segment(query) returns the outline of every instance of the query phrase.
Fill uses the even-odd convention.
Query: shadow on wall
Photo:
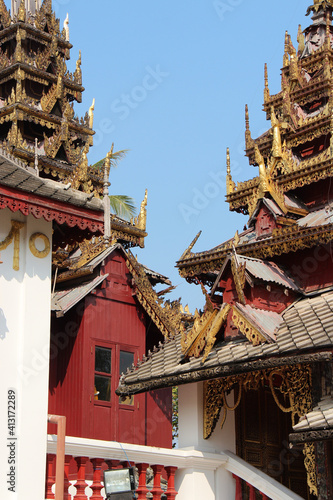
[[[8,329],[6,319],[3,311],[0,307],[0,339],[3,340],[6,338],[6,333],[10,332],[9,331]]]

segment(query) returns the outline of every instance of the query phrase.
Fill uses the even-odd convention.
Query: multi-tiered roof
[[[227,156],[227,200],[231,210],[249,215],[248,230],[207,252],[192,253],[192,244],[185,252],[177,263],[182,276],[190,280],[199,274],[207,282],[212,282],[233,244],[241,254],[258,258],[272,257],[328,241],[332,234],[332,226],[326,216],[316,220],[310,215],[305,219],[308,213],[328,202],[326,182],[333,174],[333,87],[332,83],[333,69],[333,32],[332,21],[333,1],[318,1],[308,9],[308,14],[312,13],[312,24],[304,30],[299,26],[296,49],[289,34],[285,34],[283,65],[281,76],[281,91],[275,95],[270,95],[267,65],[265,67],[264,110],[271,125],[268,131],[254,140],[251,134],[248,106],[245,111],[246,125],[246,154],[250,164],[258,168],[260,174],[250,180],[236,184],[232,180],[229,150]],[[263,232],[258,228],[260,211],[263,204],[274,219],[269,224],[271,230],[264,231],[267,237],[263,239]]]
[[[93,143],[94,100],[84,117],[77,116],[74,109],[74,103],[81,103],[84,89],[82,85],[81,56],[80,52],[73,74],[66,68],[72,46],[69,40],[69,25],[67,16],[62,29],[52,9],[52,0],[12,0],[12,10],[8,10],[3,0],[0,0],[0,148],[17,158],[27,166],[37,170],[40,177],[52,179],[74,189],[99,198],[105,197],[108,193],[110,166],[112,162],[113,148],[106,156],[106,160],[93,167],[89,165],[87,155]],[[110,241],[118,241],[128,246],[144,246],[144,239],[146,235],[146,196],[141,206],[140,214],[136,220],[127,222],[116,216],[111,216],[111,233],[108,229]]]

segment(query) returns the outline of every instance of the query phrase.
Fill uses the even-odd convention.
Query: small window
[[[111,349],[95,346],[95,376],[94,380],[95,384],[94,389],[94,400],[102,401],[111,402]]]
[[[134,362],[134,353],[125,351],[120,351],[119,368],[119,374],[121,377],[122,373],[126,373],[127,369],[131,367]],[[132,396],[120,396],[119,399],[119,403],[122,404],[133,406],[134,404],[134,397]]]

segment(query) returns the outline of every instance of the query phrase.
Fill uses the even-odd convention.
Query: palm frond
[[[126,195],[109,195],[110,201],[111,211],[115,214],[122,218],[129,220],[136,215],[136,208],[134,199]]]
[[[129,150],[122,150],[112,153],[112,154],[110,158],[111,162],[111,167],[116,168],[118,165],[119,161],[120,161],[125,157]],[[94,164],[92,166],[93,169],[99,169],[103,167],[105,161],[105,157]]]

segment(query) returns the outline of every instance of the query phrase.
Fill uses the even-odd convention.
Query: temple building
[[[167,302],[163,296],[173,288],[168,278],[140,264],[130,249],[143,248],[147,234],[146,227],[148,195],[146,191],[138,216],[128,221],[110,212],[109,183],[110,167],[114,157],[113,144],[104,161],[93,167],[89,165],[87,155],[93,143],[94,101],[82,119],[76,115],[73,104],[81,102],[83,90],[80,54],[73,74],[67,68],[71,48],[68,16],[62,29],[53,9],[51,0],[12,0],[11,10],[0,0],[0,311],[1,366],[2,372],[1,399],[8,402],[8,421],[2,423],[0,460],[2,472],[0,486],[2,498],[24,498],[31,499],[60,498],[58,482],[60,467],[56,467],[56,454],[47,453],[47,441],[52,444],[59,426],[59,418],[68,420],[66,434],[85,443],[119,442],[168,448],[172,447],[171,392],[169,388],[129,398],[120,398],[114,394],[121,374],[148,354],[155,345],[174,335],[183,319],[179,301]],[[70,476],[82,470],[82,460],[76,461],[66,454],[65,469],[62,464],[62,489],[67,500]],[[87,481],[101,473],[101,463],[87,460]]]
[[[270,498],[333,498],[333,394],[332,363],[333,341],[333,263],[332,251],[333,221],[332,163],[333,159],[333,1],[317,0],[306,10],[312,21],[306,29],[298,28],[297,45],[286,32],[281,77],[281,91],[273,96],[270,91],[267,65],[264,74],[264,109],[269,125],[267,132],[256,138],[252,138],[249,108],[245,109],[246,157],[257,173],[253,179],[235,184],[230,167],[232,152],[227,151],[227,201],[231,210],[248,216],[247,227],[225,242],[210,250],[195,253],[193,249],[200,233],[177,262],[180,275],[191,283],[200,284],[206,297],[206,306],[202,313],[196,312],[194,321],[167,341],[141,365],[122,378],[117,393],[123,397],[172,386],[179,386],[179,446],[220,453],[230,450],[243,466],[265,474],[289,489]],[[202,491],[210,492],[204,498],[265,498],[269,496],[262,483],[255,486],[239,468],[235,478],[225,477],[219,469],[213,474],[192,475],[195,485],[190,498],[203,498]],[[157,366],[162,367],[157,375]]]

